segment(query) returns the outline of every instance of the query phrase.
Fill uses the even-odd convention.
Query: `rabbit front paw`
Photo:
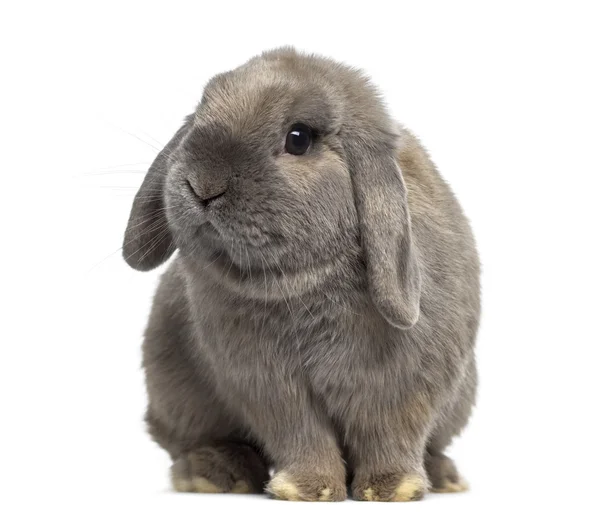
[[[352,485],[352,492],[354,500],[371,501],[385,501],[404,502],[418,500],[422,499],[427,490],[427,482],[425,478],[419,474],[414,473],[387,473],[385,474],[370,475],[366,477],[356,477]]]
[[[338,480],[332,476],[327,476],[299,473],[291,474],[284,470],[276,473],[265,489],[274,499],[293,501],[318,501],[325,502],[342,501],[346,499],[347,494],[344,480]]]

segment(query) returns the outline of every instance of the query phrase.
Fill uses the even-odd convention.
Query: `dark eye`
[[[310,146],[312,139],[312,132],[310,128],[302,124],[295,124],[288,133],[286,138],[285,149],[288,153],[295,155],[301,155],[305,153]]]

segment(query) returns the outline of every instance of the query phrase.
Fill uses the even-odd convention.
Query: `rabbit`
[[[409,501],[421,499],[427,492],[456,492],[467,488],[445,449],[467,423],[475,401],[477,378],[474,349],[480,314],[479,260],[472,232],[461,207],[416,137],[390,117],[380,95],[363,72],[327,58],[284,47],[262,53],[235,69],[212,77],[205,87],[200,103],[151,165],[134,200],[124,238],[123,255],[128,265],[143,272],[157,267],[178,251],[159,281],[143,343],[143,361],[148,397],[146,421],[150,435],[172,457],[171,480],[176,491],[210,493],[265,493],[276,499],[302,501],[341,501],[348,497],[366,501]]]

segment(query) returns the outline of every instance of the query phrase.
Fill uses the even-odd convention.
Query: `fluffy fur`
[[[428,490],[451,491],[465,488],[452,462],[442,452],[466,424],[475,398],[476,378],[474,347],[480,312],[478,258],[470,228],[457,201],[416,138],[390,119],[375,89],[361,72],[321,57],[307,56],[287,48],[264,53],[235,70],[216,76],[206,86],[201,103],[153,163],[135,199],[125,237],[124,256],[131,266],[140,270],[154,269],[178,249],[158,287],[142,347],[149,399],[147,421],[151,435],[172,456],[174,487],[189,492],[266,491],[278,499],[333,501],[347,498],[347,483],[355,500],[404,501],[420,499]],[[315,139],[306,155],[288,155],[283,147],[288,130],[297,121],[314,128]]]

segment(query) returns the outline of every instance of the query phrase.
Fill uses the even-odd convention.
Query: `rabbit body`
[[[315,139],[312,157],[276,155],[286,171],[285,190],[271,179],[268,198],[259,199],[267,184],[253,193],[239,166],[247,161],[259,179],[269,170],[275,179],[281,170],[253,155],[259,136],[244,137],[243,151],[230,155],[240,134],[231,131],[216,144],[209,139],[224,122],[204,106],[227,91],[241,111],[252,109],[252,95],[238,96],[236,75],[217,78],[217,89],[206,98],[154,164],[131,212],[130,227],[126,236],[128,260],[133,266],[146,270],[180,249],[159,282],[142,350],[149,398],[147,420],[151,435],[173,458],[172,481],[177,490],[208,492],[259,492],[264,488],[277,499],[336,501],[346,498],[348,483],[353,497],[360,500],[416,500],[429,491],[459,491],[466,487],[444,450],[466,424],[475,400],[476,374],[474,347],[479,318],[479,266],[474,240],[462,210],[417,139],[404,128],[390,123],[369,86],[365,86],[355,70],[285,48],[256,58],[235,74],[256,78],[254,89],[273,81],[271,67],[287,75],[313,73],[333,109],[316,108],[339,126]],[[245,221],[237,227],[230,222],[242,215],[206,205],[207,221],[197,227],[186,212],[172,206],[194,203],[182,182],[196,162],[202,170],[195,177],[229,167],[225,197],[238,185]],[[365,143],[371,137],[387,145],[372,144],[353,151],[336,148],[336,139]],[[364,122],[364,129],[343,126],[349,98],[358,105],[352,120]],[[170,242],[157,241],[158,214],[165,218]],[[205,194],[219,182],[213,178],[200,187],[187,179],[193,190]],[[395,166],[368,162],[389,151]],[[366,119],[363,103],[371,103],[378,128]],[[332,72],[341,76],[346,92],[326,80]],[[210,133],[192,135],[207,120],[214,124]],[[148,231],[161,257],[147,246],[141,255]],[[156,217],[147,228],[148,215]]]

